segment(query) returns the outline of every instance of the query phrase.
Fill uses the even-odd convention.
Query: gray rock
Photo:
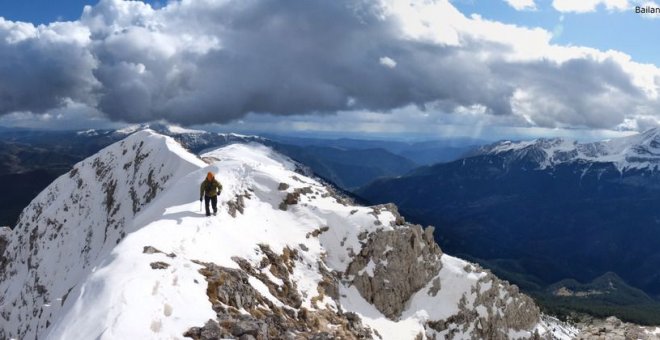
[[[8,243],[9,243],[9,238],[11,233],[11,229],[8,227],[0,227],[0,264],[2,264],[1,268],[5,268],[4,263],[4,253]]]
[[[430,289],[428,294],[433,297],[435,297],[441,288],[441,282],[439,277],[436,277],[432,282],[432,286]]]
[[[264,324],[260,322],[255,319],[250,319],[248,320],[243,320],[235,323],[231,329],[231,333],[235,336],[240,336],[248,334],[248,335],[257,336],[263,328],[267,330]]]
[[[152,246],[145,246],[143,249],[143,253],[146,254],[164,254],[169,257],[171,258],[175,258],[177,256],[173,253],[171,253],[167,254],[159,250]]]
[[[244,213],[245,205],[245,199],[251,199],[251,195],[248,191],[244,191],[244,193],[236,195],[233,200],[227,202],[229,216],[236,217],[236,213],[238,212],[242,214]]]
[[[161,251],[151,246],[145,246],[143,249],[143,253],[147,254],[151,254],[162,253]]]
[[[442,266],[440,259],[442,252],[433,239],[433,230],[431,226],[426,232],[420,226],[416,225],[391,230],[372,233],[361,250],[349,265],[346,274],[364,298],[390,319],[395,319],[399,317],[406,303],[412,295],[427,284],[440,270]]]
[[[214,340],[223,338],[225,334],[221,328],[216,321],[212,320],[208,320],[203,327],[194,327],[190,329],[183,334],[185,337],[189,337],[198,340]]]
[[[318,237],[321,234],[328,231],[330,227],[326,226],[321,226],[320,228],[316,229],[311,232],[306,234],[306,238],[314,237]]]
[[[203,328],[202,327],[201,333],[201,337],[204,339],[218,339],[222,337],[222,331],[218,324],[216,322],[209,320]]]
[[[260,302],[255,298],[259,294],[248,282],[249,276],[241,270],[237,269],[232,269],[211,265],[205,275],[209,275],[209,280],[211,283],[210,288],[215,295],[214,297],[223,304],[234,307],[238,309],[249,309]]]
[[[159,261],[155,262],[153,262],[150,264],[151,268],[155,270],[160,269],[167,269],[170,265],[167,263]]]
[[[296,188],[292,193],[288,193],[283,200],[279,205],[279,209],[285,211],[287,210],[289,205],[295,205],[299,203],[301,195],[307,195],[313,193],[312,188],[307,186],[308,187]]]
[[[234,258],[242,269],[233,269],[197,261],[193,261],[204,267],[199,271],[206,279],[208,284],[206,291],[218,319],[210,321],[203,327],[192,327],[183,335],[196,340],[207,340],[225,338],[252,339],[260,340],[273,339],[310,339],[319,334],[328,334],[328,339],[372,339],[371,330],[363,325],[358,315],[325,309],[319,309],[312,312],[300,306],[300,299],[295,284],[278,286],[290,292],[276,292],[277,287],[267,279],[271,275],[263,275],[261,269],[253,267],[244,259]],[[295,251],[285,248],[282,255],[279,255],[263,244],[262,249],[265,256],[264,261],[267,265],[263,268],[276,268],[271,274],[288,282],[289,267],[294,265],[297,255]],[[281,294],[276,297],[289,306],[277,306],[254,289],[249,282],[250,275],[267,285],[272,294]],[[337,294],[336,279],[332,273],[324,269],[325,285],[321,288],[330,296]]]
[[[199,327],[192,327],[183,334],[184,337],[187,337],[195,339],[199,339],[201,336],[201,328]]]
[[[334,340],[334,337],[328,333],[326,332],[322,332],[320,333],[314,334],[311,339],[312,340]]]
[[[339,282],[338,277],[333,274],[326,266],[322,261],[318,261],[318,266],[319,272],[323,278],[319,283],[319,291],[326,295],[330,297],[334,300],[338,302],[339,300]],[[345,316],[350,321],[355,319],[359,320],[358,316],[352,313],[346,313]]]

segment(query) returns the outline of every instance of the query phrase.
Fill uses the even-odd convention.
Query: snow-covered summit
[[[163,134],[193,134],[208,133],[207,131],[191,129],[182,127],[178,125],[170,124],[162,122],[153,123],[133,124],[117,130],[116,129],[114,133],[128,135],[133,133],[137,131],[145,130],[149,129]]]
[[[368,207],[357,206],[314,178],[296,172],[296,163],[260,144],[232,144],[201,155],[207,164],[181,147],[172,138],[141,130],[76,165],[72,171],[56,180],[25,209],[16,228],[9,235],[0,276],[0,339],[183,339],[184,335],[198,339],[250,336],[257,338],[311,338],[315,336],[388,339],[498,337],[503,338],[530,338],[536,333],[549,338],[553,329],[529,297],[475,265],[442,253],[433,239],[432,230],[406,223],[391,205]],[[204,217],[198,199],[200,182],[208,171],[214,172],[223,185],[218,216]],[[557,335],[566,336],[568,329]]]
[[[559,138],[547,139],[543,138],[530,141],[521,141],[517,142],[503,141],[481,148],[477,154],[505,155],[518,159],[527,159],[538,163],[539,168],[543,169],[557,165],[572,162],[603,163],[611,163],[621,172],[632,169],[643,169],[656,170],[660,169],[660,129],[655,128],[636,135],[589,143],[580,143],[576,141]]]
[[[154,123],[133,124],[120,129],[114,130],[114,134],[125,135],[129,135],[135,132],[145,130],[151,130],[164,135],[190,135],[211,134],[226,137],[224,138],[261,139],[263,138],[255,135],[246,135],[234,133],[215,133],[203,130],[187,128],[177,125],[164,122],[156,122]],[[94,132],[97,130],[88,130],[84,131],[80,131],[79,134],[89,134]]]
[[[176,125],[161,122],[154,123],[140,124],[131,126],[112,132],[113,135],[121,137],[131,134],[137,131],[146,130],[152,130],[160,134],[166,135],[171,137],[188,149],[194,152],[201,152],[208,149],[234,143],[262,142],[266,141],[265,138],[254,135],[245,135],[233,133],[219,133],[186,128]]]

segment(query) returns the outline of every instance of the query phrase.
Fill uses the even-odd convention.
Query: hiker
[[[210,216],[209,202],[213,203],[212,204],[213,212],[214,217],[216,215],[218,210],[217,205],[217,196],[221,193],[222,189],[222,185],[216,180],[212,172],[208,172],[205,180],[201,183],[200,190],[200,203],[204,197],[205,205],[206,216]]]

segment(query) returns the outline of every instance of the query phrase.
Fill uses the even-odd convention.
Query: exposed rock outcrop
[[[391,226],[398,226],[405,225],[405,221],[404,217],[400,215],[397,206],[392,203],[386,203],[388,204],[383,204],[371,206],[372,210],[372,215],[377,217],[383,212],[390,212],[394,216],[394,220],[391,222]]]
[[[242,214],[244,213],[245,205],[245,199],[250,199],[251,195],[249,191],[246,191],[241,194],[236,195],[233,200],[227,202],[229,215],[233,217],[236,217],[236,213],[238,212]]]
[[[420,226],[407,224],[393,205],[380,205],[372,207],[372,215],[378,219],[383,212],[391,212],[394,218],[389,224],[393,229],[382,229],[372,233],[362,233],[357,237],[363,243],[363,247],[350,264],[345,275],[367,301],[371,303],[389,319],[398,320],[412,296],[426,286],[428,298],[433,298],[442,292],[443,287],[440,273],[443,267],[441,259],[443,254],[434,240],[432,226],[424,230]],[[427,321],[425,325],[428,338],[457,338],[468,334],[475,339],[509,339],[512,332],[533,330],[540,319],[540,311],[531,298],[519,292],[517,287],[500,280],[489,272],[475,265],[466,265],[462,275],[476,276],[469,291],[464,293],[458,302],[458,311],[445,318]]]
[[[363,326],[359,317],[353,313],[345,313],[328,309],[322,309],[311,311],[299,305],[295,300],[278,298],[283,304],[278,306],[265,297],[249,283],[250,275],[258,273],[254,268],[231,269],[208,263],[201,263],[204,267],[199,271],[207,278],[207,294],[217,316],[216,320],[208,320],[204,326],[191,328],[183,335],[197,340],[206,340],[226,338],[266,340],[267,339],[360,339],[372,338],[370,329]],[[279,269],[287,271],[285,262],[280,262],[286,255],[274,260]],[[241,267],[247,265],[241,261]],[[277,255],[270,253],[275,259]],[[256,278],[264,281],[263,277]]]
[[[440,259],[442,252],[434,240],[432,226],[424,230],[419,225],[378,232],[370,234],[361,251],[356,255],[345,273],[364,298],[390,319],[395,319],[399,317],[404,308],[405,304],[413,294],[426,285],[440,270],[442,266]]]
[[[4,255],[5,250],[9,241],[9,237],[12,230],[8,227],[0,227],[0,268],[5,268],[6,263],[6,259]]]
[[[176,256],[176,254],[172,253],[165,253],[151,246],[144,246],[143,249],[143,253],[146,254],[164,254],[168,257],[171,258],[175,258]]]
[[[158,261],[150,263],[150,267],[155,270],[160,269],[166,269],[171,265],[169,264],[161,261]]]
[[[279,206],[279,209],[285,211],[288,209],[288,206],[298,204],[301,195],[305,195],[313,193],[311,187],[307,186],[306,187],[298,188],[294,189],[294,191],[287,194]]]
[[[283,303],[295,308],[299,308],[302,302],[302,298],[298,291],[296,282],[291,278],[290,274],[293,273],[293,268],[298,257],[298,252],[289,248],[284,248],[282,254],[278,255],[273,252],[268,245],[258,245],[264,256],[257,269],[246,260],[236,257],[233,259],[244,271],[260,280],[268,287],[270,292]],[[282,282],[280,283],[273,282],[271,275]],[[263,271],[268,271],[270,275]]]
[[[444,339],[462,338],[463,334],[469,333],[472,339],[482,339],[505,340],[511,338],[510,331],[521,331],[533,329],[539,322],[541,316],[540,311],[531,298],[519,292],[517,287],[499,279],[491,273],[476,266],[471,265],[466,268],[468,272],[473,272],[482,276],[472,288],[470,298],[466,293],[462,296],[458,306],[458,312],[445,319],[428,321],[425,327],[438,333],[431,334],[430,338],[437,338],[439,334]],[[533,338],[541,338],[536,333]]]

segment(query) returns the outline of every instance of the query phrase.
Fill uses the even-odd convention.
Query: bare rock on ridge
[[[399,317],[404,308],[405,304],[413,294],[425,286],[443,268],[440,259],[442,252],[434,240],[432,226],[424,230],[420,225],[413,226],[376,232],[370,235],[361,251],[357,254],[347,269],[346,274],[364,298],[390,319],[395,319]]]

